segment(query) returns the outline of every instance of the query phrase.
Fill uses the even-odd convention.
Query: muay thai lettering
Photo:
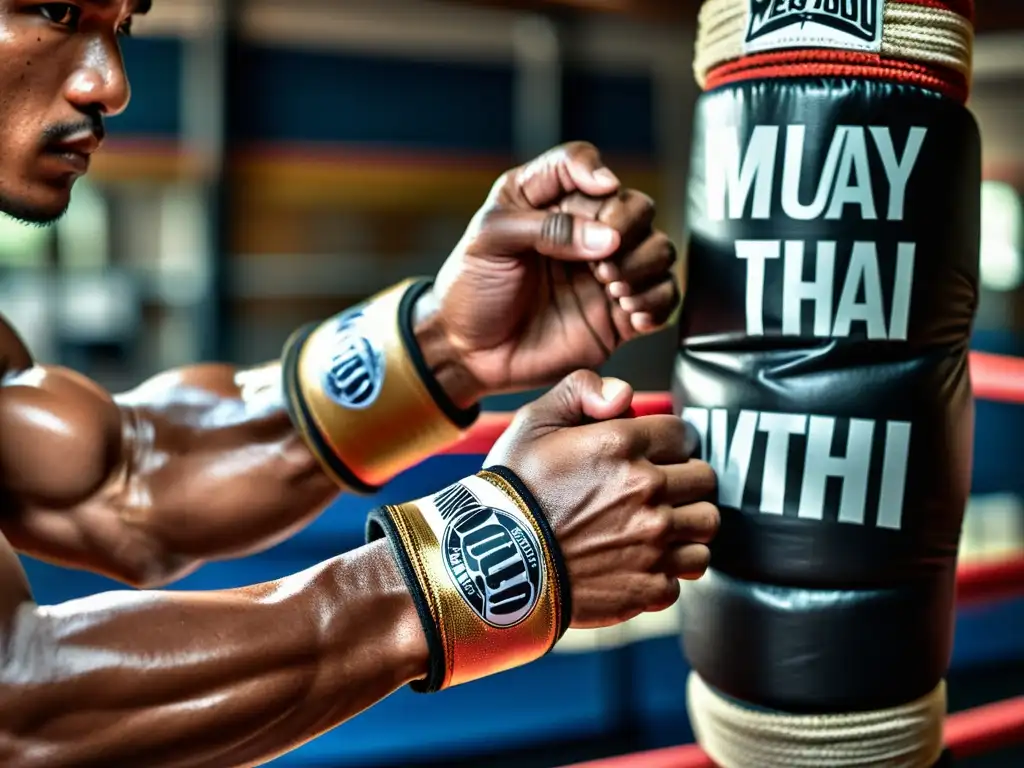
[[[846,419],[817,415],[780,413],[687,407],[682,415],[701,435],[702,454],[718,474],[720,504],[749,513],[790,516],[805,520],[826,521],[899,530],[902,524],[911,425],[907,422]],[[830,481],[841,485],[838,506],[825,502]],[[878,488],[871,498],[868,491]]]
[[[903,221],[907,189],[928,133],[928,128],[912,127],[898,145],[891,128],[882,126],[838,126],[833,133],[826,156],[820,168],[810,168],[807,159],[807,125],[757,125],[742,149],[737,127],[710,123],[705,136],[706,166],[706,216],[713,221],[751,219],[762,220],[787,218],[800,221],[846,219],[852,215],[867,220]],[[801,191],[807,187],[811,173],[817,174],[813,197],[802,200]],[[885,199],[877,200],[875,177],[884,178]]]
[[[867,42],[877,39],[880,32],[882,5],[878,0],[750,0],[749,21],[746,42],[750,43],[769,34],[790,27],[801,27],[809,23],[815,23]]]
[[[852,246],[831,241],[813,242],[771,240],[757,241],[741,240],[736,243],[736,257],[746,262],[746,330],[750,336],[762,336],[766,334],[764,311],[766,282],[776,290],[781,283],[781,327],[769,329],[787,336],[810,336],[824,338],[846,338],[861,332],[870,340],[906,341],[908,334],[916,247],[914,243],[899,242],[892,253],[880,254],[878,244],[871,242],[854,242]],[[880,258],[896,259],[890,284],[884,286]],[[770,265],[782,273],[782,280],[766,280]],[[814,264],[813,277],[805,280],[805,262],[812,259]],[[811,324],[806,328],[804,309],[808,304],[813,308]],[[841,259],[837,258],[840,248],[848,249]],[[840,281],[842,287],[836,298],[836,289]],[[842,272],[837,275],[837,264],[842,266]],[[782,260],[781,268],[773,266]]]
[[[433,502],[447,523],[441,543],[444,561],[450,576],[467,603],[482,620],[493,626],[501,628],[513,626],[528,617],[539,601],[542,578],[541,549],[535,534],[526,528],[517,517],[502,510],[482,504],[471,491],[461,484],[456,484],[436,495]]]

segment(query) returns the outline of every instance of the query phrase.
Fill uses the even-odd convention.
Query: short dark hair
[[[136,4],[135,13],[140,14],[145,14],[151,9],[153,0],[137,0]]]

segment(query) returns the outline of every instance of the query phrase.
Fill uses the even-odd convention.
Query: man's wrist
[[[391,627],[394,633],[394,649],[399,672],[399,682],[403,685],[415,680],[424,678],[428,674],[430,663],[430,655],[425,634],[413,599],[394,556],[386,540],[380,540],[366,546],[366,553],[372,560],[372,570],[380,580],[379,585],[387,603],[400,606],[398,617]]]
[[[299,328],[288,340],[282,355],[282,377],[288,415],[318,460],[336,482],[358,493],[374,493],[393,477],[458,441],[479,415],[477,387],[445,334],[438,314],[426,302],[420,312],[417,338],[416,302],[432,286],[428,280],[409,280],[395,286],[322,323]]]
[[[539,505],[517,476],[505,467],[492,467],[433,494],[401,505],[386,505],[369,512],[365,534],[369,543],[387,538],[420,620],[429,653],[428,674],[412,683],[413,691],[434,692],[529,663],[547,653],[568,628],[572,615],[570,582],[560,547]],[[500,578],[487,570],[500,560]]]
[[[440,305],[431,287],[418,297],[413,312],[413,332],[425,363],[439,384],[455,406],[461,409],[467,409],[477,404],[484,394],[479,383],[465,365],[461,354],[452,342],[445,329],[440,314]]]

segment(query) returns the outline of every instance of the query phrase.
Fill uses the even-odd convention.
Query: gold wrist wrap
[[[458,440],[464,431],[444,413],[424,384],[403,338],[400,311],[406,294],[415,283],[408,280],[319,325],[311,331],[300,331],[287,343],[285,357],[285,389],[295,424],[328,474],[341,485],[355,486],[352,490],[372,492],[400,473]]]
[[[563,617],[558,569],[530,507],[503,477],[487,471],[466,479],[433,496],[383,510],[392,525],[392,542],[404,551],[419,588],[417,599],[428,608],[443,659],[420,689],[441,690],[529,663],[547,654],[558,638]]]

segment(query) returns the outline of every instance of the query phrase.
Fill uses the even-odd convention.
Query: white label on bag
[[[745,54],[790,48],[832,48],[877,53],[881,50],[883,19],[885,0],[748,0],[747,21],[743,49]]]

